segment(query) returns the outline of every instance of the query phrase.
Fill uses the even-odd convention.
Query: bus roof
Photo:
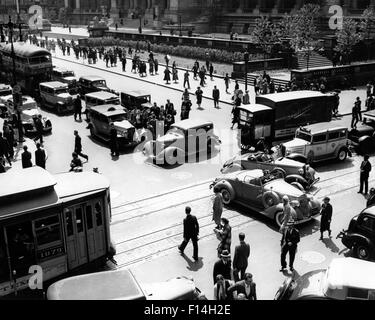
[[[237,108],[245,110],[252,113],[254,113],[263,111],[267,111],[272,110],[272,108],[261,104],[250,104],[246,105],[242,105]]]
[[[209,121],[199,120],[201,119],[187,119],[189,120],[184,120],[174,124],[171,126],[173,127],[184,130],[193,129],[210,125],[213,125],[213,123]]]
[[[14,45],[14,51],[16,56],[20,56],[30,58],[28,57],[43,56],[47,55],[50,56],[51,54],[48,50],[41,48],[37,46],[25,43],[15,42]],[[12,50],[11,48],[11,44],[7,44],[3,46],[2,46],[1,50],[7,53],[11,54]]]
[[[144,293],[130,270],[119,270],[115,271],[108,271],[83,275],[73,277],[61,280],[53,284],[48,288],[47,295],[47,300],[146,300]]]
[[[96,91],[98,92],[88,93],[84,96],[86,96],[99,99],[104,100],[115,98],[118,98],[118,96],[112,93],[105,91]]]
[[[259,96],[255,99],[258,101],[267,100],[271,101],[275,103],[282,102],[291,101],[289,100],[305,99],[321,97],[325,97],[329,96],[318,91],[300,90],[302,91],[297,91],[285,92],[270,94]]]

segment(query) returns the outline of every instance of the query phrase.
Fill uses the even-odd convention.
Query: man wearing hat
[[[225,278],[223,279],[231,280],[231,276],[232,272],[231,267],[231,260],[230,262],[231,257],[229,251],[224,249],[221,253],[220,258],[214,265],[213,272],[213,280],[215,285],[217,280],[217,275],[221,275]]]
[[[286,260],[286,256],[289,251],[289,267],[291,272],[295,271],[294,270],[293,266],[296,252],[297,250],[297,245],[300,241],[300,236],[299,232],[294,226],[294,220],[290,220],[287,224],[287,228],[283,235],[281,242],[281,267],[280,272],[284,272],[287,266]]]
[[[321,219],[320,228],[321,236],[319,240],[323,240],[323,233],[326,231],[328,231],[329,235],[330,238],[331,236],[331,231],[330,227],[332,216],[333,209],[330,203],[330,199],[329,197],[325,197],[323,200],[323,202],[321,212]]]
[[[178,248],[181,254],[183,254],[186,247],[189,241],[191,240],[193,245],[193,257],[194,261],[198,262],[198,242],[199,228],[199,224],[196,217],[192,215],[191,214],[191,210],[190,206],[185,208],[186,217],[183,222],[184,229],[183,231],[184,239],[180,246]]]
[[[243,97],[243,104],[246,105],[250,104],[250,101],[249,90],[246,90],[246,92],[244,96]]]

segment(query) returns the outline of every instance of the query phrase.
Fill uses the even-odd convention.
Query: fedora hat
[[[221,254],[221,257],[224,258],[230,258],[231,257],[229,251],[227,250],[223,250]]]

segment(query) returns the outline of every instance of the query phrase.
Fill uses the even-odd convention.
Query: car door
[[[241,200],[242,201],[252,206],[259,207],[261,206],[262,202],[262,197],[263,191],[260,180],[259,178],[254,178],[250,176],[245,176],[241,184],[240,196]]]
[[[314,135],[312,139],[311,150],[313,152],[314,156],[314,160],[321,160],[325,158],[327,158],[327,132],[323,133],[322,133]]]
[[[366,214],[360,218],[358,222],[358,229],[359,233],[370,239],[375,243],[375,217]]]

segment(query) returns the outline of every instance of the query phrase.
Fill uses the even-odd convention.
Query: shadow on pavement
[[[338,162],[338,161],[334,159],[332,160],[328,160],[320,163],[314,164],[314,166],[313,167],[318,169],[318,173],[323,172],[327,172],[332,171],[332,165],[336,166],[335,167],[335,171],[338,171],[346,169],[355,167],[354,161],[354,157],[350,158],[349,156],[345,161],[341,162]]]
[[[328,238],[323,238],[322,242],[324,243],[326,247],[332,251],[334,253],[339,253],[340,251],[340,250],[336,245],[334,241],[330,238],[326,239]]]
[[[204,264],[203,263],[203,258],[199,257],[197,262],[196,262],[189,258],[184,254],[182,256],[188,264],[188,266],[186,268],[190,271],[196,272],[202,268]]]

